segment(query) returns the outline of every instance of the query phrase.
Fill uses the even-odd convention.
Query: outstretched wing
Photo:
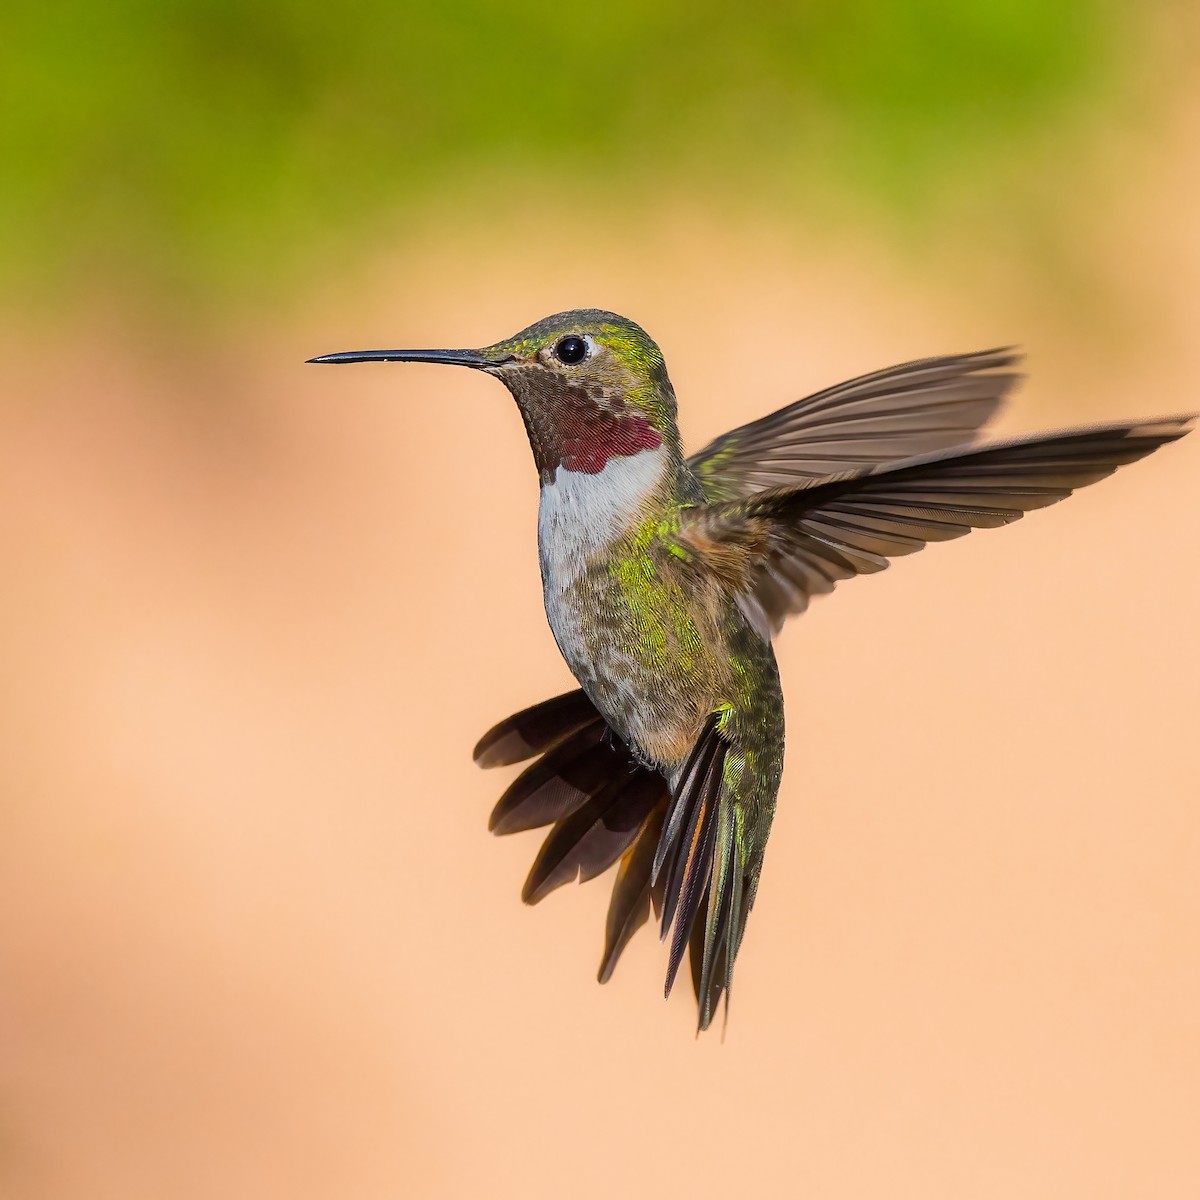
[[[812,595],[831,591],[839,580],[886,569],[890,558],[921,550],[928,542],[954,539],[974,529],[1006,525],[1033,509],[1048,506],[1189,432],[1193,415],[1152,421],[1119,423],[1003,442],[979,448],[924,455],[870,470],[831,478],[809,487],[772,489],[739,501],[685,510],[678,536],[681,551],[709,564],[736,590],[743,611],[765,638],[774,635],[787,615],[803,611]]]
[[[796,486],[848,471],[860,471],[887,462],[970,443],[1021,377],[1007,369],[1020,360],[1011,347],[968,354],[919,360],[863,376],[813,394],[767,416],[722,435],[689,459],[689,465],[701,480],[708,502],[726,502],[779,486]]]

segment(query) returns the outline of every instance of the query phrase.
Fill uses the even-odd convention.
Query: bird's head
[[[518,403],[543,483],[551,481],[559,469],[597,475],[613,457],[627,457],[664,448],[671,455],[678,455],[675,397],[660,349],[638,324],[615,314],[599,310],[574,310],[544,318],[512,337],[480,350],[397,350],[352,352],[321,356],[312,362],[343,363],[368,361],[441,363],[471,367],[501,379]]]

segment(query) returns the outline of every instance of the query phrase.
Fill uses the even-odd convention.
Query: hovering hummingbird
[[[484,768],[536,759],[502,795],[489,820],[496,834],[551,825],[523,889],[529,904],[577,877],[587,881],[617,864],[598,979],[607,981],[623,949],[654,907],[668,946],[667,994],[688,946],[701,1030],[708,1027],[723,994],[727,1010],[733,967],[756,894],[781,778],[784,741],[783,701],[772,640],[786,618],[849,577],[884,570],[890,559],[978,529],[1004,526],[1188,433],[1192,416],[1116,423],[976,446],[973,440],[1018,380],[1011,348],[926,359],[879,371],[821,391],[718,438],[687,458],[677,429],[675,395],[658,345],[634,322],[606,311],[580,310],[550,316],[508,339],[481,350],[380,350],[325,355],[312,363],[429,362],[470,367],[498,378],[511,391],[524,421],[540,480],[538,539],[546,614],[557,645],[581,688],[520,711],[483,735],[473,755]]]

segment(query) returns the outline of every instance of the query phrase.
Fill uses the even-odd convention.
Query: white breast
[[[540,560],[547,617],[562,652],[574,668],[572,658],[580,644],[578,613],[564,595],[584,572],[590,560],[640,521],[647,499],[660,483],[667,461],[662,447],[629,456],[615,457],[596,475],[570,471],[558,466],[554,479],[541,487],[538,530]]]
[[[564,588],[577,576],[587,559],[627,531],[640,519],[646,501],[660,482],[665,466],[665,452],[662,447],[629,456],[614,457],[596,474],[569,471],[560,465],[553,480],[542,486],[539,511],[539,549],[544,579],[549,566]]]

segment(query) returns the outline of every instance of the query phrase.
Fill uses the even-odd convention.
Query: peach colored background
[[[1091,270],[1125,282],[1115,317],[1015,281],[967,247],[921,271],[868,245],[813,244],[673,213],[632,241],[552,217],[507,239],[404,252],[229,344],[205,348],[203,334],[150,343],[114,317],[12,338],[0,358],[7,404],[0,453],[3,823],[0,864],[0,1192],[25,1198],[730,1195],[832,1197],[1190,1197],[1200,1194],[1200,641],[1200,437],[1181,444],[1018,526],[929,551],[819,603],[780,640],[791,736],[779,816],[739,971],[728,1038],[693,1039],[690,995],[659,1000],[664,956],[649,931],[639,935],[608,988],[595,985],[608,886],[568,888],[530,911],[517,898],[536,838],[490,839],[485,815],[512,772],[477,772],[469,750],[488,723],[569,684],[541,615],[534,535],[536,480],[512,402],[494,381],[430,367],[335,370],[301,365],[309,354],[375,344],[485,343],[556,307],[600,303],[639,318],[665,347],[691,444],[834,380],[909,357],[1021,340],[1033,375],[1002,422],[1004,432],[1198,407],[1200,275],[1194,125],[1116,222],[1096,231]]]

